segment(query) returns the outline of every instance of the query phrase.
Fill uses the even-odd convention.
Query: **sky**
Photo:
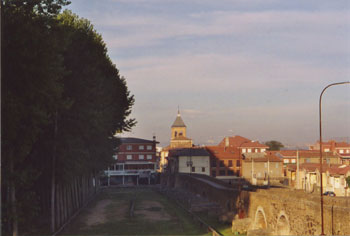
[[[300,146],[316,142],[319,138],[319,112],[318,108],[320,93],[325,86],[332,83],[350,80],[350,1],[335,1],[311,0],[307,1],[245,0],[73,0],[67,8],[79,16],[90,20],[97,32],[102,35],[108,49],[108,54],[126,80],[128,88],[135,98],[131,116],[138,122],[131,132],[122,135],[150,139],[155,134],[162,147],[170,143],[170,128],[176,117],[178,108],[187,127],[187,136],[193,139],[194,144],[203,145],[215,145],[226,136],[240,135],[250,139],[260,141],[277,140],[288,146]],[[338,137],[350,137],[350,84],[329,87],[323,96],[322,105],[322,117],[323,139]]]

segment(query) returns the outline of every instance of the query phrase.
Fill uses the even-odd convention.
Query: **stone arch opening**
[[[276,234],[279,235],[289,235],[290,233],[290,227],[289,220],[287,216],[283,210],[279,215],[278,220],[277,218],[276,230]]]
[[[260,205],[257,209],[255,216],[254,227],[254,229],[267,229],[267,223],[265,213],[262,207]]]

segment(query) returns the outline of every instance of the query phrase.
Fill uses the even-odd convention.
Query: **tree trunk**
[[[10,161],[10,183],[10,200],[11,208],[12,226],[12,234],[13,236],[17,236],[18,234],[18,219],[17,215],[16,196],[16,191],[15,184],[13,178],[14,168],[13,157],[10,157],[9,161]]]
[[[54,138],[53,152],[52,157],[52,165],[51,188],[51,232],[54,233],[55,231],[55,223],[56,219],[55,218],[55,194],[55,188],[56,182],[55,178],[55,174],[56,150],[56,145],[57,127],[57,119],[58,113],[56,110],[55,117]]]

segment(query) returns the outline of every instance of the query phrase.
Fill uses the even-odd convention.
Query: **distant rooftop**
[[[151,140],[142,139],[138,138],[128,137],[126,138],[120,138],[121,142],[121,143],[125,144],[123,143],[152,143],[155,141]],[[155,142],[158,143],[160,142]]]
[[[205,148],[180,148],[182,149],[177,149],[173,150],[172,156],[210,156],[210,155]]]

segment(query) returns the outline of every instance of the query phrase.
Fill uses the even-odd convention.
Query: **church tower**
[[[178,109],[178,113],[176,118],[172,126],[171,127],[171,136],[170,147],[173,148],[179,148],[192,147],[192,140],[186,137],[186,126],[184,122],[181,117],[180,111]]]
[[[171,127],[171,139],[175,139],[179,137],[186,137],[186,126],[181,117],[180,112],[179,110],[176,118],[172,126]]]

